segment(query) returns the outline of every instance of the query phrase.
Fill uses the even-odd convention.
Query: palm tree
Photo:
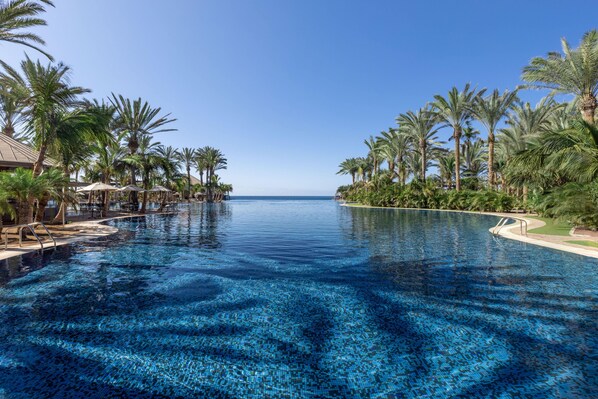
[[[400,131],[400,129],[389,128],[388,132],[382,132],[382,137],[380,137],[383,154],[387,157],[387,162],[392,173],[391,180],[397,175],[400,184],[404,186],[407,175],[407,171],[406,156],[410,149],[410,138],[405,133]],[[389,159],[394,156],[393,160]]]
[[[563,55],[557,52],[549,52],[546,58],[536,57],[531,60],[530,64],[523,69],[522,80],[529,82],[529,87],[541,89],[550,89],[552,94],[563,93],[577,95],[579,112],[587,123],[595,124],[595,114],[598,104],[597,100],[598,84],[598,30],[591,30],[583,35],[580,46],[576,49],[571,49],[569,44],[564,37],[561,41]]]
[[[181,149],[178,155],[178,159],[183,165],[186,171],[187,175],[188,197],[187,196],[189,203],[191,199],[191,168],[196,161],[197,151],[193,148],[185,147]]]
[[[181,178],[179,166],[180,167],[178,159],[180,154],[178,150],[171,146],[167,146],[159,145],[156,151],[159,156],[163,159],[161,165],[163,181],[163,185],[167,187],[174,188],[174,180]]]
[[[57,198],[62,198],[62,188],[68,183],[61,171],[51,168],[38,177],[33,176],[32,170],[19,168],[12,171],[0,172],[0,189],[3,197],[15,200],[17,204],[17,224],[27,222],[33,219],[33,207],[30,198],[39,199],[43,197],[50,196]]]
[[[352,184],[355,184],[356,178],[359,168],[358,160],[355,158],[348,158],[342,162],[339,166],[339,170],[336,174],[343,175],[351,175],[352,180]]]
[[[379,172],[380,164],[380,143],[372,135],[368,140],[364,140],[364,144],[368,147],[368,158],[372,159],[373,169],[373,173],[374,175]]]
[[[471,120],[471,107],[476,97],[482,95],[484,90],[476,94],[475,89],[471,89],[469,82],[461,92],[455,86],[450,90],[446,98],[439,95],[434,96],[435,100],[432,105],[434,110],[438,115],[440,122],[444,124],[440,127],[450,127],[454,130],[452,137],[455,141],[455,187],[458,192],[461,188],[460,169],[461,165],[460,152],[460,139],[467,122]]]
[[[462,152],[463,156],[462,173],[464,177],[479,179],[480,175],[485,171],[487,167],[485,162],[486,158],[486,151],[484,141],[480,139],[478,139],[468,144],[463,144]]]
[[[206,165],[205,158],[203,154],[203,148],[201,148],[196,150],[196,154],[194,162],[194,165],[198,172],[199,176],[200,185],[203,186],[204,184],[203,176],[204,172],[206,169]]]
[[[476,119],[482,123],[487,130],[488,136],[488,181],[490,188],[495,186],[494,156],[495,136],[496,129],[500,121],[506,116],[508,111],[517,99],[517,91],[510,92],[507,90],[501,95],[496,88],[491,94],[486,97],[477,96],[473,103],[472,112]]]
[[[143,102],[141,98],[133,101],[125,98],[121,95],[117,96],[113,93],[110,101],[115,108],[117,116],[115,124],[116,130],[119,134],[120,139],[125,141],[129,152],[129,156],[136,155],[140,146],[140,142],[146,137],[150,137],[157,133],[174,131],[177,129],[165,127],[170,123],[176,121],[176,119],[170,119],[170,113],[160,117],[161,108],[154,108],[150,106],[148,102]],[[131,162],[130,167],[131,179],[130,184],[136,184],[136,164]]]
[[[212,178],[217,170],[227,169],[227,160],[224,155],[221,151],[215,148],[208,146],[204,146],[206,147],[201,148],[199,152],[205,163],[206,169],[207,200],[208,202],[212,202]]]
[[[410,138],[416,147],[420,166],[418,174],[420,180],[425,182],[426,178],[426,172],[429,165],[431,150],[437,145],[437,136],[438,128],[435,127],[438,121],[437,115],[428,108],[422,108],[415,113],[410,111],[397,117],[397,122],[401,131]]]
[[[454,173],[455,167],[455,160],[454,153],[450,152],[438,158],[438,168],[440,177],[442,182],[443,182],[443,186],[446,185],[448,189],[452,189],[452,178]]]
[[[159,154],[158,150],[160,146],[159,142],[151,143],[151,136],[145,135],[139,139],[137,151],[132,155],[127,156],[122,160],[129,165],[133,165],[140,173],[143,189],[145,190],[143,194],[142,206],[140,212],[145,213],[147,209],[148,193],[152,180],[156,177],[158,172],[164,167],[164,158]]]
[[[46,21],[37,16],[45,12],[45,5],[53,6],[53,3],[49,0],[27,1],[29,0],[13,0],[0,4],[0,41],[8,42],[23,45],[36,50],[43,54],[51,60],[53,60],[52,56],[41,49],[38,45],[45,45],[44,40],[36,34],[24,30],[40,26],[46,25]]]
[[[24,115],[22,113],[23,96],[15,90],[13,90],[9,87],[0,87],[0,124],[3,134],[9,137],[14,137],[16,128],[25,121]]]
[[[33,132],[32,140],[38,150],[38,157],[33,167],[33,176],[38,176],[41,172],[48,149],[56,139],[57,129],[57,115],[67,112],[74,106],[80,103],[79,95],[90,91],[77,86],[69,86],[69,74],[70,70],[67,66],[60,64],[43,66],[39,61],[34,62],[27,57],[21,64],[23,77],[14,69],[2,61],[0,63],[6,71],[0,74],[0,84],[23,94],[22,103],[23,111]]]

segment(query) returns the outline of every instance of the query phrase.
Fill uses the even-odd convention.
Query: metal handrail
[[[52,241],[54,249],[57,245],[56,240],[47,228],[44,223],[40,222],[34,222],[34,223],[15,225],[8,226],[4,226],[4,228],[17,228],[17,234],[19,238],[19,247],[22,247],[22,233],[23,229],[29,229],[40,245],[40,250],[44,251],[44,246],[42,241],[38,235],[35,231],[35,226],[42,226]],[[8,230],[6,230],[4,239],[5,243],[4,247],[5,251],[8,247]]]
[[[528,226],[528,224],[526,220],[521,218],[510,216],[506,216],[508,217],[502,217],[492,231],[492,234],[497,235],[498,235],[501,229],[506,225],[509,220],[519,221],[520,227],[520,234],[523,235],[527,236]]]

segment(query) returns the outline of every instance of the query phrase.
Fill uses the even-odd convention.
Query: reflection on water
[[[497,221],[492,217],[454,213],[345,208],[330,201],[245,200],[220,204],[191,204],[178,215],[154,216],[112,222],[120,229],[117,235],[3,262],[0,274],[0,397],[195,397],[218,398],[313,397],[592,397],[596,389],[596,261],[492,237],[486,230]]]

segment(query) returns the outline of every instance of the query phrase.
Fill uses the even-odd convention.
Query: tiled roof
[[[0,133],[0,167],[22,167],[31,168],[37,159],[38,153],[30,147],[12,138]],[[57,165],[53,159],[46,158],[43,165],[47,167]]]
[[[191,185],[193,185],[200,184],[200,183],[199,179],[192,175],[190,176],[191,178]]]

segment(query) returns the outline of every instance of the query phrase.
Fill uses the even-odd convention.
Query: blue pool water
[[[193,206],[174,216],[156,216],[113,222],[121,231],[113,236],[36,255],[14,258],[0,265],[0,398],[174,398],[417,398],[421,397],[584,398],[597,397],[597,261],[493,237],[487,231],[496,221],[494,217],[456,213],[344,208],[329,200],[239,198],[224,204]]]

